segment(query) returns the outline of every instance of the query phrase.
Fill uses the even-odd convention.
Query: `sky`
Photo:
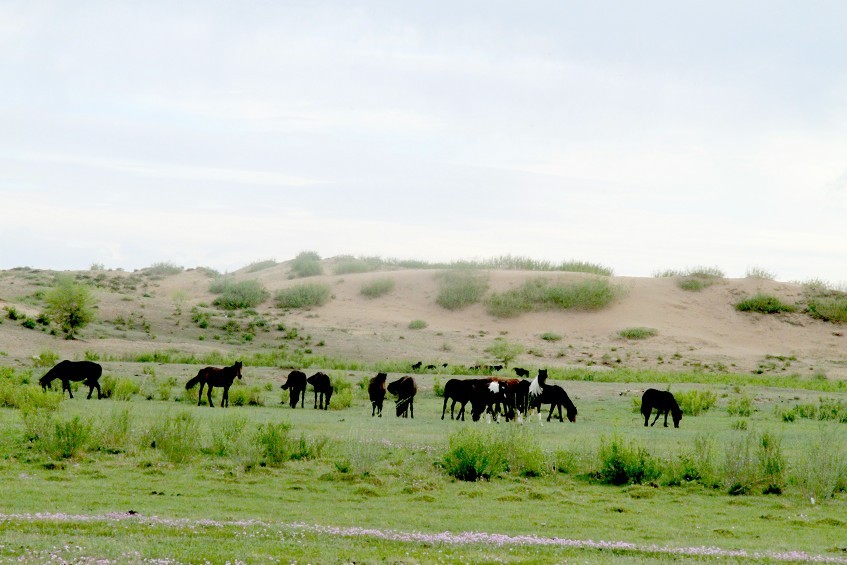
[[[497,1],[161,1],[0,1],[0,268],[87,269],[95,264],[131,270],[162,262],[232,271],[258,260],[287,261],[306,249],[327,257],[346,255],[443,261],[512,255],[552,261],[578,260],[601,264],[624,276],[650,276],[662,270],[714,266],[733,278],[759,268],[781,280],[847,282],[847,8],[845,1]]]

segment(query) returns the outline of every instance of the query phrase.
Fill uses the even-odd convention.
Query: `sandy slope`
[[[832,378],[847,378],[847,352],[842,327],[797,314],[773,316],[739,313],[732,306],[740,299],[758,292],[773,294],[790,303],[803,299],[800,285],[753,279],[726,279],[700,292],[683,291],[671,278],[612,278],[625,292],[610,308],[597,312],[540,312],[509,319],[495,319],[479,304],[460,311],[447,311],[434,303],[439,287],[433,270],[405,270],[349,275],[325,275],[307,280],[329,284],[334,296],[328,305],[310,311],[282,312],[269,301],[257,310],[269,323],[270,332],[258,332],[255,341],[237,344],[211,339],[215,331],[198,329],[191,321],[190,309],[199,303],[212,303],[208,276],[198,270],[193,270],[155,280],[140,273],[106,272],[107,279],[134,280],[136,288],[115,292],[97,289],[99,322],[84,330],[81,340],[71,341],[24,328],[6,318],[0,327],[0,363],[29,365],[31,356],[48,347],[66,357],[79,357],[87,350],[109,353],[173,348],[182,351],[200,352],[218,349],[251,350],[283,344],[276,324],[297,328],[300,336],[311,335],[311,347],[319,354],[371,361],[399,357],[429,363],[474,364],[494,361],[484,350],[498,337],[523,344],[527,351],[515,364],[531,366],[647,367],[664,370],[696,368],[750,372],[762,367],[769,372],[808,375],[821,372]],[[41,308],[33,293],[49,287],[52,273],[17,271],[0,272],[0,307],[10,306],[34,316]],[[490,290],[501,291],[536,277],[569,281],[586,275],[507,271],[489,272]],[[253,273],[235,272],[236,279],[258,279],[272,292],[304,281],[289,279],[286,264]],[[359,294],[363,283],[382,276],[396,280],[396,288],[387,296],[371,300]],[[636,341],[620,339],[619,330],[641,325],[659,330],[657,337]],[[410,320],[423,319],[429,326],[422,330],[408,330]],[[113,322],[118,317],[135,319],[131,327],[116,328]],[[561,341],[548,342],[539,338],[544,331],[562,335]]]

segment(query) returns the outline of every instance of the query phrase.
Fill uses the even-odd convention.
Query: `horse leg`
[[[223,394],[222,393],[221,407],[228,407],[228,393],[229,387],[224,387]]]
[[[214,407],[213,401],[212,398],[212,388],[213,388],[211,384],[208,384],[207,389],[207,395],[208,403],[209,407]]]
[[[414,417],[413,406],[413,396],[411,400],[410,398],[409,405],[410,416],[413,420]]]
[[[89,384],[89,392],[87,396],[87,399],[90,399],[93,392],[93,386]]]
[[[63,385],[63,393],[65,389],[68,393],[69,394],[69,398],[73,399],[72,391],[71,393],[70,381],[68,380],[64,380],[62,381]]]
[[[666,410],[664,413],[664,427],[668,427],[667,419],[670,410]]]
[[[448,402],[448,398],[445,394],[443,403],[442,414],[441,418],[443,421],[445,416],[447,403]]]
[[[656,415],[653,421],[650,425],[651,425],[651,427],[655,425],[656,422],[661,415],[662,413],[660,409],[657,409]]]
[[[646,411],[642,410],[642,414],[644,417],[644,425],[646,428],[649,424],[650,411]]]

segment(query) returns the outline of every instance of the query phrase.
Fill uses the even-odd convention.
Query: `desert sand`
[[[87,351],[109,356],[166,349],[201,354],[212,350],[247,352],[284,345],[281,327],[296,328],[303,344],[319,355],[368,362],[403,359],[431,364],[470,365],[496,362],[485,350],[499,337],[524,346],[525,350],[512,365],[531,367],[583,367],[594,371],[621,368],[690,371],[824,375],[830,378],[847,378],[847,351],[843,327],[799,313],[770,315],[737,312],[734,306],[741,299],[762,291],[790,303],[802,302],[804,290],[801,284],[759,279],[722,279],[700,291],[683,291],[674,278],[610,277],[623,292],[611,306],[599,311],[543,311],[500,320],[488,314],[481,303],[456,311],[445,310],[434,302],[438,291],[437,270],[397,270],[291,279],[287,263],[255,272],[240,271],[230,274],[236,280],[258,279],[270,292],[307,281],[329,284],[333,297],[326,305],[308,310],[283,311],[275,306],[272,298],[255,309],[268,324],[248,342],[216,330],[230,315],[245,325],[248,318],[218,311],[205,330],[192,323],[192,307],[212,304],[211,277],[202,269],[190,269],[171,276],[151,277],[143,271],[85,271],[77,274],[101,279],[101,288],[96,288],[97,318],[75,341],[24,326],[5,317],[0,327],[0,364],[32,366],[32,357],[49,348],[64,358],[82,358]],[[17,269],[0,272],[0,309],[11,308],[34,318],[42,309],[38,293],[49,288],[55,272]],[[493,270],[487,272],[491,292],[506,290],[534,277],[570,281],[586,274]],[[359,293],[364,282],[388,277],[397,283],[392,293],[371,300]],[[623,339],[618,332],[631,327],[653,327],[658,335],[642,340]],[[408,327],[411,320],[425,320],[427,328],[414,330]],[[546,331],[562,337],[554,342],[540,339]],[[332,260],[324,260],[324,272],[332,273]],[[109,288],[117,282],[126,282],[118,293]]]

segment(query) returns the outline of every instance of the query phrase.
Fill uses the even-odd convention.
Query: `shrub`
[[[211,428],[212,436],[212,453],[217,456],[229,456],[239,451],[244,433],[248,423],[247,417],[240,415],[228,415],[218,418],[215,423]]]
[[[160,451],[169,462],[176,463],[184,463],[193,459],[197,452],[199,425],[192,413],[183,411],[175,414],[169,414],[159,418],[156,421],[143,437],[145,444]]]
[[[56,459],[67,459],[75,456],[83,451],[91,436],[92,426],[90,422],[77,415],[71,418],[62,420],[53,416],[50,423],[46,427],[46,433],[39,436],[36,445],[44,453]]]
[[[598,452],[599,469],[593,473],[593,478],[603,484],[610,484],[615,485],[648,483],[658,478],[661,474],[661,469],[657,460],[643,447],[634,442],[627,443],[621,438],[614,435],[611,439],[601,438],[600,448]]]
[[[246,272],[252,273],[274,267],[278,263],[274,260],[270,259],[266,260],[258,261],[251,263],[245,267]]]
[[[97,443],[98,449],[113,453],[125,451],[132,436],[132,415],[129,409],[124,407],[116,407],[103,419],[101,424],[96,431]]]
[[[349,408],[353,402],[353,394],[352,385],[348,379],[332,376],[330,380],[333,391],[331,409],[338,410]]]
[[[443,385],[438,377],[435,377],[433,381],[433,391],[435,396],[439,398],[443,398],[445,386]]]
[[[385,261],[379,257],[361,257],[357,258],[350,256],[340,256],[333,270],[334,274],[338,275],[363,273],[377,271],[385,265]]]
[[[34,367],[41,368],[52,368],[59,361],[59,355],[50,349],[43,349],[38,355],[33,357]]]
[[[727,413],[731,416],[748,417],[752,415],[753,409],[751,399],[743,395],[742,397],[736,398],[730,401],[727,407]]]
[[[335,462],[335,466],[338,471],[344,473],[351,473],[363,476],[368,476],[373,473],[380,461],[386,459],[385,449],[375,442],[352,438],[346,441],[341,449],[341,457]]]
[[[306,283],[279,290],[275,295],[276,305],[280,308],[304,308],[322,306],[329,300],[331,293],[329,286],[318,283]]]
[[[46,312],[50,317],[58,323],[68,339],[73,339],[78,330],[82,329],[93,319],[95,302],[89,287],[75,283],[71,276],[62,275],[57,277],[55,287],[46,293],[44,298],[47,305]]]
[[[751,267],[747,269],[746,278],[754,279],[767,280],[775,280],[776,278],[775,274],[765,269],[760,268],[756,267]]]
[[[677,486],[691,482],[696,482],[708,487],[717,487],[720,483],[714,460],[714,440],[707,436],[699,435],[694,438],[694,444],[691,449],[679,456],[677,460],[672,463],[666,471],[663,483],[669,486]]]
[[[233,406],[263,406],[264,402],[262,398],[262,392],[261,387],[257,386],[248,387],[235,385],[230,388],[228,396],[229,404]]]
[[[766,494],[780,494],[785,485],[785,461],[781,451],[781,439],[767,431],[756,437],[751,431],[729,441],[726,448],[724,467],[724,484],[730,494],[737,495],[749,494],[757,489]]]
[[[552,341],[560,341],[562,338],[562,336],[558,334],[549,332],[545,332],[540,336],[542,340],[554,342]]]
[[[619,336],[625,339],[629,339],[638,340],[656,336],[659,332],[655,328],[641,327],[633,327],[631,328],[627,328],[619,331]]]
[[[736,495],[750,494],[758,480],[756,463],[754,457],[752,442],[752,437],[748,432],[742,435],[733,437],[726,445],[723,469],[724,485],[729,494]]]
[[[502,450],[496,434],[484,432],[476,428],[464,428],[449,437],[449,447],[442,460],[443,467],[449,475],[463,481],[473,481],[491,478],[507,471],[508,465],[505,452]]]
[[[309,251],[305,251],[298,254],[292,262],[291,267],[292,274],[296,277],[304,277],[315,276],[323,274],[323,269],[320,262],[321,258],[316,252]]]
[[[389,278],[379,278],[368,282],[362,285],[360,292],[363,295],[369,298],[376,298],[387,294],[393,290],[396,284],[394,280]]]
[[[812,317],[826,321],[836,323],[843,323],[847,322],[847,296],[843,295],[812,297],[807,300],[806,310]]]
[[[134,395],[140,393],[140,386],[133,380],[126,378],[120,378],[115,382],[113,390],[110,396],[116,400],[125,401],[131,400]]]
[[[792,467],[793,471],[791,478],[792,482],[797,485],[805,497],[811,500],[813,504],[817,500],[823,500],[833,497],[835,493],[845,488],[846,471],[843,444],[840,434],[835,433],[832,429],[821,427],[820,432],[813,442],[805,442],[801,455]]]
[[[480,301],[488,288],[488,278],[479,272],[468,270],[452,270],[443,272],[438,275],[439,283],[439,291],[435,302],[442,307],[449,310],[458,310]]]
[[[253,308],[264,302],[269,298],[270,294],[262,284],[256,280],[247,280],[235,282],[226,278],[213,282],[210,287],[210,291],[220,294],[213,302],[214,305],[222,308],[231,310],[236,309]]]
[[[736,310],[743,312],[756,312],[768,314],[772,314],[786,312],[792,312],[796,311],[796,307],[782,302],[776,297],[760,293],[739,302],[735,305]]]
[[[490,354],[499,361],[501,361],[506,367],[524,351],[524,347],[519,344],[508,342],[507,340],[500,338],[496,338],[493,344],[486,348],[485,351]]]
[[[428,327],[428,323],[423,320],[417,319],[411,321],[408,326],[409,329],[416,330],[423,329]]]
[[[619,289],[604,278],[591,278],[575,282],[552,284],[545,279],[537,279],[528,281],[518,288],[501,293],[493,293],[485,303],[489,314],[498,317],[513,317],[525,312],[556,309],[598,310],[609,305],[619,295]]]
[[[261,460],[260,464],[271,466],[278,466],[291,459],[313,459],[320,456],[328,441],[324,436],[310,441],[304,434],[297,439],[290,436],[291,426],[288,422],[279,422],[277,423],[268,423],[259,426],[253,440],[255,445],[259,448]]]
[[[685,415],[697,416],[707,411],[715,405],[717,400],[717,395],[711,391],[692,390],[685,392],[677,392],[674,396],[681,409]]]
[[[153,264],[145,270],[146,274],[156,277],[160,277],[174,275],[181,273],[184,269],[184,267],[175,264],[171,262],[158,262]]]
[[[762,492],[765,494],[781,494],[785,484],[785,460],[781,450],[781,438],[769,432],[765,431],[758,438],[757,454],[759,466],[763,484],[763,488]]]

